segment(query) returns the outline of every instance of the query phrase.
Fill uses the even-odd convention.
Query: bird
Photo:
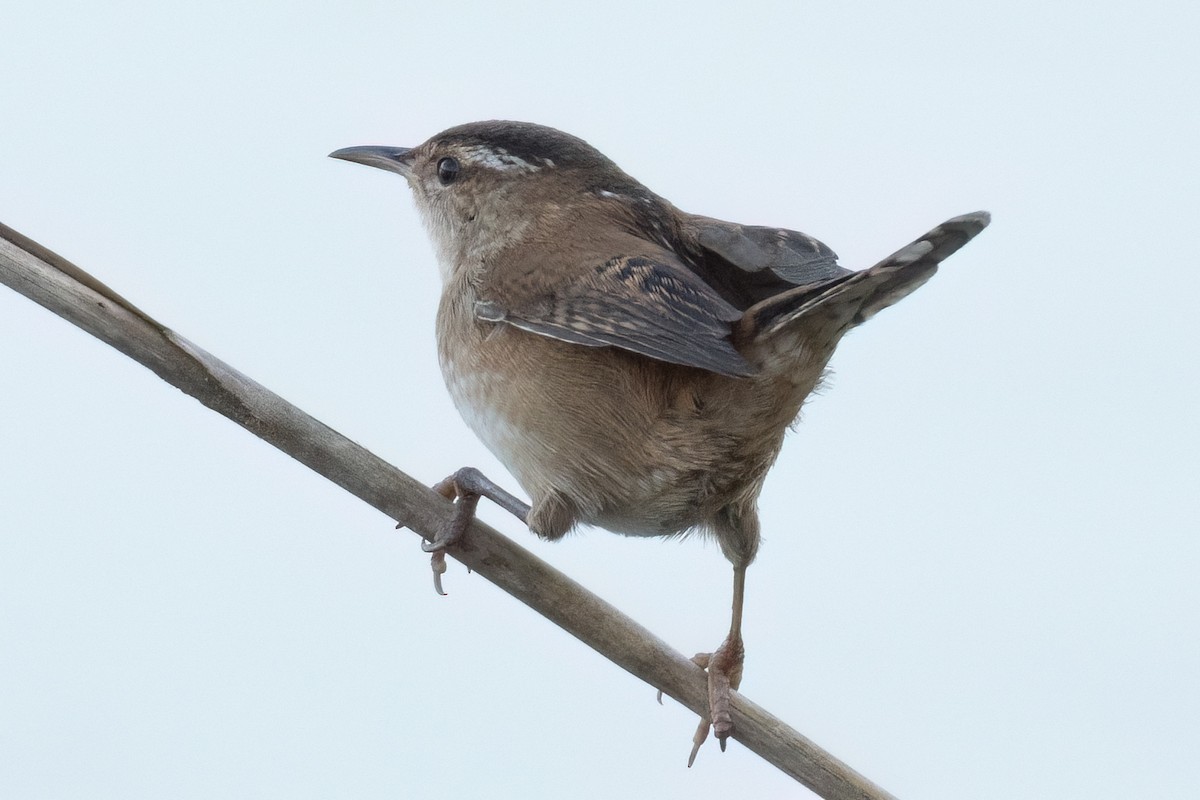
[[[779,227],[744,225],[684,212],[654,193],[581,138],[537,123],[491,120],[453,126],[415,147],[359,146],[339,149],[329,156],[397,173],[406,179],[435,250],[443,285],[436,320],[438,358],[449,394],[466,423],[514,477],[531,500],[527,504],[470,466],[459,470],[434,487],[456,505],[451,521],[423,546],[433,554],[435,585],[440,593],[445,549],[464,535],[481,496],[493,500],[546,540],[558,540],[581,524],[635,537],[706,536],[716,540],[734,570],[730,627],[719,647],[692,659],[707,671],[709,708],[697,727],[688,766],[711,731],[723,750],[734,729],[729,697],[740,686],[744,661],[742,625],[746,571],[760,549],[759,495],[787,432],[820,382],[841,336],[925,283],[944,260],[990,224],[987,211],[955,216],[866,270],[841,267],[833,250],[810,235]]]

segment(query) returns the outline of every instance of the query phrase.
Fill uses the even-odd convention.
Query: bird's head
[[[485,260],[497,251],[526,239],[555,236],[562,226],[583,223],[591,210],[603,212],[605,197],[652,195],[585,140],[548,127],[525,122],[489,121],[464,124],[444,131],[415,147],[363,146],[337,150],[330,156],[402,174],[413,190],[415,201],[438,252],[444,278],[449,278],[460,265]]]

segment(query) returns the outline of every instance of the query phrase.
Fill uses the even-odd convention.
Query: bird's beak
[[[358,163],[398,173],[406,177],[411,175],[413,150],[409,148],[386,146],[356,146],[337,150],[329,154],[330,157]]]

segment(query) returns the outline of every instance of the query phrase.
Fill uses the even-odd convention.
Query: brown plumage
[[[788,430],[845,332],[912,291],[935,272],[939,263],[989,224],[984,211],[952,219],[869,269],[855,272],[838,266],[834,251],[805,234],[775,228],[744,226],[680,212],[577,137],[528,123],[482,122],[451,128],[415,148],[356,147],[332,155],[397,172],[407,178],[438,252],[444,285],[437,321],[440,364],[452,397],[467,423],[519,481],[532,503],[528,507],[471,470],[460,471],[438,487],[460,500],[458,520],[431,545],[442,548],[463,531],[480,493],[498,501],[545,538],[558,539],[580,522],[635,536],[672,536],[694,531],[714,536],[735,568],[734,613],[729,636],[713,654],[696,657],[710,672],[710,719],[702,720],[692,756],[712,725],[723,746],[732,729],[727,696],[740,680],[742,656],[740,625],[745,571],[759,547],[758,494]]]

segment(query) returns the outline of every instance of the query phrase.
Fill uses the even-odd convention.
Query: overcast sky
[[[0,63],[0,220],[72,260],[162,322],[429,484],[467,463],[516,486],[458,418],[442,386],[432,337],[438,270],[402,179],[324,157],[351,144],[412,145],[453,124],[492,117],[539,121],[581,135],[682,209],[738,221],[798,228],[827,242],[849,267],[865,267],[952,215],[988,208],[995,222],[922,289],[848,337],[834,358],[835,377],[789,440],[761,498],[765,543],[748,576],[746,694],[901,798],[1195,797],[1200,781],[1200,459],[1197,256],[1200,14],[1193,3],[606,3],[574,8],[552,3],[15,3],[6,4]],[[806,792],[736,743],[684,767],[695,718],[488,584],[452,563],[444,599],[432,593],[426,558],[413,535],[31,301],[0,288],[0,796],[7,798],[365,798],[806,796]],[[595,529],[546,545],[485,502],[482,516],[689,654],[716,646],[728,625],[729,567],[713,544],[627,540]]]

